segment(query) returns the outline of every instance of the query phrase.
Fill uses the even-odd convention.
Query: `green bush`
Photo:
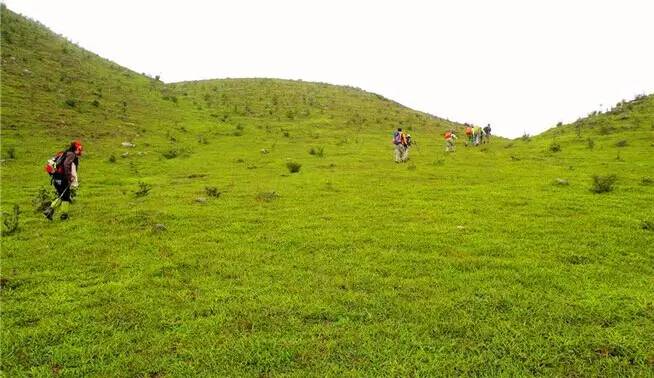
[[[77,100],[73,99],[67,99],[65,102],[66,105],[72,108],[74,108],[77,104]]]
[[[2,231],[2,235],[10,235],[14,233],[18,229],[19,221],[20,209],[18,203],[13,205],[12,213],[2,213],[3,219],[4,228]]]
[[[135,197],[144,197],[148,195],[152,188],[149,184],[143,182],[139,182],[138,184],[139,188],[134,193]]]
[[[41,187],[35,195],[32,200],[32,204],[34,205],[35,211],[37,213],[44,211],[51,203],[51,196],[49,191],[45,187]]]
[[[561,147],[559,143],[554,142],[550,144],[549,149],[550,152],[559,152],[561,151]]]
[[[16,150],[14,146],[9,146],[5,151],[5,152],[7,159],[12,160],[14,160],[16,157]]]
[[[221,194],[217,187],[210,186],[206,186],[208,187],[205,187],[205,192],[208,197],[211,197],[218,198]]]
[[[309,154],[317,157],[324,157],[324,147],[320,146],[322,147],[316,147],[318,148],[311,147],[309,151]]]
[[[258,201],[265,202],[270,202],[275,200],[280,197],[279,196],[276,192],[272,191],[270,192],[261,192],[257,194],[256,198]]]
[[[287,162],[287,164],[286,165],[290,173],[295,173],[299,172],[301,168],[301,164],[294,162],[290,161],[292,162]]]
[[[178,149],[174,148],[162,153],[162,155],[167,159],[171,159],[175,158],[180,155],[178,154],[180,153]]]
[[[603,176],[593,175],[593,184],[590,190],[595,193],[601,193],[610,192],[614,189],[614,185],[617,179],[616,175],[611,175]]]

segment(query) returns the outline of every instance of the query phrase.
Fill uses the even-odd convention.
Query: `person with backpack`
[[[489,123],[488,125],[483,128],[484,134],[485,132],[484,143],[488,143],[490,139],[491,133],[491,127]]]
[[[445,151],[448,152],[454,152],[455,150],[455,142],[457,138],[453,129],[449,130],[447,130],[444,135],[445,143]]]
[[[407,161],[409,158],[409,151],[413,144],[413,141],[411,135],[407,133],[406,136],[406,138],[405,153],[403,157],[403,161]]]
[[[483,136],[483,131],[481,127],[479,126],[477,126],[473,128],[473,133],[474,145],[477,146],[481,143]]]
[[[55,212],[59,208],[61,208],[60,220],[64,220],[68,219],[71,200],[71,193],[79,187],[78,178],[79,159],[82,155],[83,148],[80,141],[74,140],[66,150],[58,153],[46,163],[45,170],[51,175],[51,182],[55,188],[58,196],[43,212],[44,216],[49,220],[52,220]]]
[[[465,146],[472,145],[473,143],[473,127],[470,125],[466,123],[465,126],[466,126],[465,130],[465,134],[467,138],[467,141],[465,142]]]
[[[407,140],[406,133],[403,132],[402,128],[398,128],[394,133],[393,138],[393,143],[395,146],[395,162],[397,163],[404,162],[408,158],[407,153]]]

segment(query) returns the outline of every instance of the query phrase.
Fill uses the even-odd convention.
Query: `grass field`
[[[569,125],[555,127],[541,135],[510,140],[498,138],[476,149],[458,144],[456,153],[444,153],[442,131],[460,125],[414,111],[369,92],[324,84],[265,79],[238,79],[168,84],[124,69],[81,49],[2,7],[2,211],[9,215],[15,203],[21,208],[17,230],[2,233],[1,288],[2,334],[0,367],[4,376],[395,376],[653,376],[654,368],[654,96],[645,96]],[[68,221],[46,221],[32,202],[40,188],[50,188],[42,164],[71,139],[80,137],[87,148],[80,165],[81,187]],[[417,143],[407,164],[394,164],[390,133],[398,126],[409,128]],[[617,176],[612,191],[597,194],[590,190],[595,176]],[[288,162],[302,164],[298,173],[289,173]],[[142,184],[151,188],[145,195],[137,195]],[[126,140],[136,147],[121,147]]]

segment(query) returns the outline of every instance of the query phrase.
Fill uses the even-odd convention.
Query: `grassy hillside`
[[[166,84],[125,69],[85,51],[2,7],[2,211],[9,213],[15,203],[21,207],[18,230],[2,235],[1,299],[2,320],[1,369],[5,375],[129,376],[256,375],[491,375],[644,376],[654,374],[654,205],[654,97],[649,96],[537,136],[511,141],[497,139],[482,147],[443,152],[442,129],[459,126],[406,108],[371,93],[332,85],[267,79],[238,79]],[[41,167],[50,155],[78,136],[87,148],[80,167],[81,187],[68,221],[46,221],[31,202],[49,180]],[[406,164],[393,163],[390,132],[399,125],[410,129],[418,143]],[[593,176],[617,175],[613,190],[599,194],[592,192]],[[302,164],[298,173],[288,171],[288,162]],[[121,147],[124,140],[136,144],[133,148]]]

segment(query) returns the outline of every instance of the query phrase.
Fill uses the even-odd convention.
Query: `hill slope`
[[[492,140],[490,144],[445,155],[440,135],[443,128],[457,125],[413,111],[375,95],[351,88],[270,79],[220,80],[167,85],[125,69],[80,49],[2,6],[2,210],[8,212],[15,203],[23,210],[17,232],[2,235],[2,341],[0,365],[4,374],[133,376],[252,375],[648,375],[654,367],[654,256],[652,159],[654,102],[652,95],[622,106],[620,112],[597,115],[526,140]],[[88,149],[80,168],[82,185],[68,221],[47,222],[30,203],[40,188],[49,186],[41,165],[55,151],[73,137],[82,137]],[[393,164],[389,131],[399,124],[409,128],[418,142],[408,164]],[[591,193],[592,175],[618,175],[613,192]],[[285,165],[291,161],[302,165],[299,173],[290,173]],[[567,180],[569,185],[552,185],[556,177]],[[135,143],[133,148],[120,147],[123,140]],[[141,183],[152,187],[145,195]]]

